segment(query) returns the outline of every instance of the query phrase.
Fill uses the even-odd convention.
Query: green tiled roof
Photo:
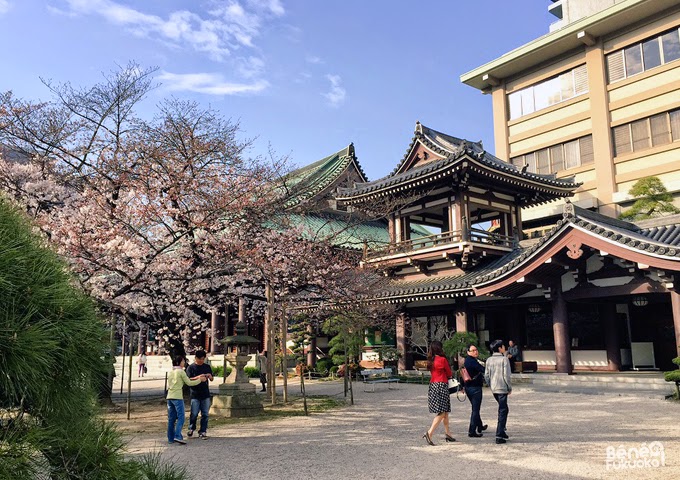
[[[304,215],[293,213],[286,214],[287,220],[293,225],[299,226],[303,229],[305,237],[310,240],[321,240],[330,239],[333,245],[345,248],[362,250],[366,241],[370,249],[389,244],[388,226],[386,221],[379,220],[360,222],[355,218],[341,212],[325,212]]]
[[[341,150],[309,165],[293,171],[284,178],[285,185],[290,191],[290,198],[286,205],[287,208],[291,208],[306,200],[312,198],[317,195],[334,182],[345,172],[350,165],[354,164],[363,181],[367,181],[367,178],[356,158],[353,144],[351,144]]]

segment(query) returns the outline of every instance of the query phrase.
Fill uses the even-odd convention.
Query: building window
[[[540,174],[553,174],[563,170],[594,163],[594,158],[592,136],[589,135],[575,140],[556,145],[520,156],[511,159],[511,163],[520,168],[527,164],[527,171]]]
[[[666,112],[612,128],[615,154],[617,156],[628,153],[640,151],[656,146],[668,144],[672,142],[680,141],[680,109],[668,112]]]
[[[511,120],[540,110],[588,92],[588,82],[586,65],[582,65],[571,70],[518,91],[509,94],[508,98]]]
[[[609,54],[606,58],[608,78],[610,83],[624,79],[672,61],[680,59],[680,32],[678,28],[674,29]]]

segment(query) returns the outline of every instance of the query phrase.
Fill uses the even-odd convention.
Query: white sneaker
[[[198,435],[201,440],[207,440],[208,438],[207,434],[205,433],[199,433],[199,435]]]

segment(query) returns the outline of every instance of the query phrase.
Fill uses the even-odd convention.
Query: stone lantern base
[[[255,392],[256,386],[249,383],[224,383],[219,386],[219,393],[213,396],[212,403],[210,410],[210,415],[220,417],[248,417],[262,415],[264,411],[260,396]]]

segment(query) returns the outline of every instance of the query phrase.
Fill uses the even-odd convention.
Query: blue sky
[[[101,73],[136,60],[142,67],[159,67],[156,79],[161,83],[145,103],[148,110],[163,97],[172,95],[212,106],[234,121],[240,121],[243,137],[258,137],[250,155],[266,154],[269,144],[278,155],[287,155],[299,166],[311,163],[354,142],[359,160],[371,180],[387,175],[403,156],[411,138],[416,120],[436,130],[483,143],[493,153],[491,98],[459,82],[460,75],[548,32],[553,17],[547,12],[549,0],[488,0],[484,2],[457,0],[187,0],[0,0],[0,33],[2,69],[0,91],[12,90],[19,97],[44,100],[49,96],[39,77],[86,86],[101,79]]]

